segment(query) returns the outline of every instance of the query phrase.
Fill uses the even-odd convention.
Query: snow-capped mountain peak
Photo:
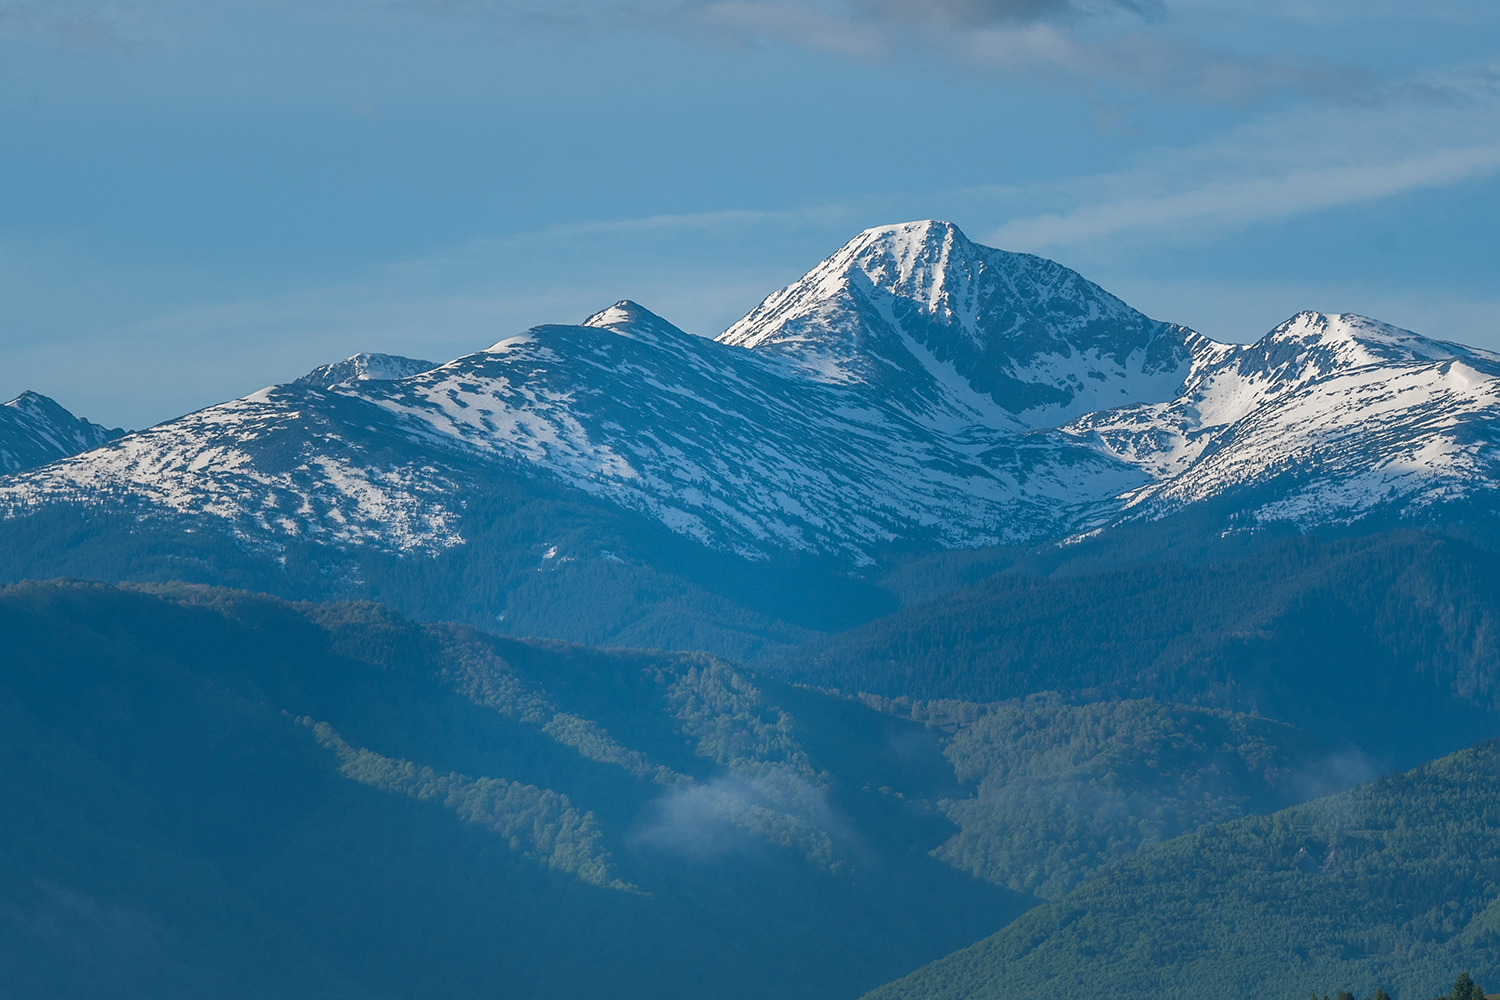
[[[124,432],[119,429],[109,429],[78,417],[49,397],[28,390],[0,406],[0,475],[39,465],[99,447],[122,436]]]
[[[625,299],[585,319],[581,325],[587,327],[605,329],[631,337],[652,339],[660,336],[677,337],[688,336],[685,332],[658,315],[630,300]]]
[[[335,386],[373,380],[397,380],[407,378],[438,367],[436,363],[424,360],[379,353],[359,353],[339,362],[321,366],[294,380],[294,384],[311,385],[321,388],[331,388]]]
[[[1500,356],[1461,345],[1431,339],[1385,323],[1352,313],[1334,314],[1304,311],[1281,323],[1254,345],[1267,357],[1299,361],[1320,374],[1373,363],[1466,358],[1500,360]]]
[[[3,404],[17,415],[24,415],[32,420],[62,423],[69,419],[76,419],[72,414],[51,398],[27,389],[15,398]]]
[[[1180,397],[1168,403],[1127,407],[1085,415],[1061,429],[1065,435],[1091,437],[1107,453],[1148,472],[1155,481],[1130,496],[1130,505],[1155,510],[1280,480],[1287,497],[1257,512],[1257,516],[1315,520],[1347,519],[1378,504],[1398,501],[1417,506],[1496,487],[1478,471],[1495,459],[1485,425],[1500,394],[1500,355],[1433,339],[1355,314],[1308,312],[1298,313],[1252,344],[1230,345],[1203,340],[1193,345],[1194,362]]]
[[[1424,337],[1352,314],[1299,313],[1251,345],[1226,344],[1147,317],[1058,263],[974,244],[952,224],[930,221],[869,229],[713,341],[688,334],[636,303],[624,299],[578,323],[537,327],[442,365],[384,355],[357,355],[297,380],[133,435],[118,446],[0,482],[0,517],[54,503],[140,502],[168,517],[227,520],[250,545],[278,535],[407,551],[461,545],[464,504],[495,476],[537,475],[643,515],[696,542],[759,560],[785,551],[834,555],[868,566],[886,545],[964,546],[1031,541],[1159,513],[1249,486],[1260,492],[1244,513],[1311,524],[1355,516],[1378,503],[1416,505],[1500,488],[1500,356]]]
[[[975,245],[953,224],[929,220],[866,230],[793,285],[777,292],[717,338],[720,342],[785,357],[815,376],[830,381],[867,384],[902,399],[911,412],[980,412],[982,421],[994,427],[1029,428],[1054,426],[1082,413],[1124,404],[1172,399],[1188,372],[1190,331],[1149,319],[1073,271],[1043,258]]]
[[[1193,346],[1194,360],[1178,403],[1191,404],[1197,426],[1215,426],[1235,422],[1265,403],[1319,380],[1371,366],[1461,359],[1482,364],[1500,361],[1500,355],[1432,339],[1356,314],[1326,314],[1306,310],[1286,320],[1257,341],[1247,345],[1220,344],[1205,340]]]

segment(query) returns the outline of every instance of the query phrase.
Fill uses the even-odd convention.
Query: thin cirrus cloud
[[[738,42],[771,41],[837,57],[877,62],[917,52],[985,74],[1047,78],[1059,83],[1114,87],[1217,104],[1251,104],[1277,92],[1361,100],[1381,83],[1377,73],[1322,61],[1308,63],[1234,51],[1185,34],[1159,31],[1167,9],[1151,1],[1117,0],[1087,4],[1064,0],[853,0],[844,4],[793,0],[715,0],[678,9],[672,15],[676,22],[711,29]]]
[[[803,4],[747,2],[725,0],[691,9],[684,17],[692,25],[721,31],[741,41],[764,39],[788,43],[800,48],[839,57],[869,60],[886,58],[894,51],[893,40],[882,25],[853,21],[846,17]]]
[[[1383,84],[1380,75],[1360,68],[1325,64],[1310,65],[1284,59],[1235,52],[1188,37],[1169,37],[1137,30],[1101,38],[1086,39],[1063,25],[1045,22],[1018,25],[1002,25],[946,35],[941,41],[946,52],[977,68],[1001,72],[1041,74],[1059,78],[1118,84],[1142,92],[1194,99],[1214,104],[1251,105],[1273,92],[1282,91],[1313,97],[1331,97],[1368,102]]]
[[[1149,17],[1158,16],[1164,8],[1158,0],[1097,0],[1081,3],[1076,0],[854,0],[852,6],[856,11],[891,21],[941,24],[957,28],[975,28],[1006,22],[1025,22],[1086,16],[1123,10]]]
[[[1106,203],[1082,206],[1066,212],[1044,214],[1012,220],[997,228],[990,237],[997,245],[1039,248],[1091,243],[1131,230],[1192,230],[1249,224],[1393,196],[1406,191],[1442,187],[1500,172],[1500,142],[1462,148],[1448,149],[1371,164],[1299,168],[1277,175],[1235,180],[1215,180],[1184,192],[1152,197],[1128,197]]]
[[[106,5],[85,5],[65,3],[0,3],[0,35],[45,38],[74,47],[125,47],[129,43]]]

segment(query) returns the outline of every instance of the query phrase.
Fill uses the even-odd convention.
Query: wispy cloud
[[[1205,44],[1190,33],[1160,30],[1172,24],[1166,7],[1155,0],[756,0],[711,0],[672,7],[652,5],[652,18],[658,26],[706,28],[741,45],[765,40],[838,57],[865,61],[888,60],[907,54],[923,55],[979,73],[1048,78],[1058,83],[1100,87],[1123,87],[1142,93],[1163,94],[1211,103],[1247,104],[1281,91],[1358,101],[1368,100],[1387,83],[1378,71],[1328,60],[1292,60]]]
[[[1309,64],[1227,50],[1187,37],[1133,30],[1086,38],[1066,24],[1039,22],[1025,25],[1001,25],[972,31],[948,33],[936,40],[943,50],[977,68],[1015,74],[1038,74],[1087,82],[1120,84],[1142,92],[1186,97],[1211,103],[1246,104],[1255,102],[1279,90],[1310,96],[1365,100],[1384,83],[1377,73],[1355,67],[1324,63]]]
[[[535,0],[394,0],[399,7],[453,15],[490,15],[567,24],[642,28],[698,37],[739,47],[767,41],[845,59],[870,62],[917,54],[987,74],[1051,77],[1062,81],[1126,87],[1145,92],[1173,94],[1213,102],[1245,103],[1281,88],[1318,93],[1353,93],[1373,85],[1370,75],[1326,63],[1300,64],[1204,46],[1190,37],[1157,32],[1171,21],[1163,0],[613,0],[596,4],[546,3]]]
[[[0,35],[43,37],[74,47],[103,47],[124,48],[133,44],[122,29],[119,13],[107,4],[33,3],[0,3]]]
[[[1383,162],[1331,167],[1294,169],[1283,174],[1238,180],[1209,181],[1189,191],[1155,197],[1136,197],[1014,220],[996,229],[990,238],[1001,246],[1044,248],[1089,242],[1130,230],[1176,228],[1188,225],[1220,226],[1252,223],[1396,195],[1404,191],[1445,186],[1500,171],[1500,143],[1447,150]]]
[[[632,835],[637,843],[668,849],[700,859],[768,844],[797,851],[824,868],[834,863],[835,839],[846,839],[850,831],[828,801],[826,790],[789,767],[776,765],[751,766],[702,784],[679,786],[658,798],[653,811]]]
[[[690,23],[727,32],[744,40],[762,38],[789,43],[808,50],[849,58],[866,59],[882,58],[890,55],[894,47],[889,33],[880,25],[856,22],[842,16],[804,4],[775,2],[769,3],[726,0],[692,8],[684,15]]]
[[[1029,0],[853,0],[851,7],[858,13],[898,22],[937,24],[955,28],[967,29],[1007,22],[1026,22],[1050,19],[1085,17],[1122,10],[1146,16],[1158,16],[1165,8],[1159,0]]]
[[[685,234],[721,235],[742,233],[749,229],[772,227],[781,231],[795,226],[837,224],[853,217],[854,211],[843,205],[829,204],[789,210],[727,210],[692,213],[660,214],[641,217],[593,220],[474,240],[459,247],[445,249],[439,256],[413,259],[394,266],[411,269],[455,263],[455,253],[463,260],[507,249],[523,249],[529,251],[609,237],[680,239]]]
[[[1155,0],[934,0],[738,0],[712,0],[684,5],[673,14],[690,22],[736,33],[744,40],[759,37],[841,57],[864,59],[889,57],[916,41],[915,28],[923,43],[978,62],[993,58],[994,39],[1003,39],[1035,61],[1055,62],[1059,29],[1025,30],[1046,24],[1075,21],[1088,15],[1125,10],[1153,16],[1162,8]],[[965,45],[976,36],[990,38],[990,44]]]

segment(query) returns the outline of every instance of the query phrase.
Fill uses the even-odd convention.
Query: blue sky
[[[621,297],[634,298],[692,332],[712,335],[867,226],[931,216],[953,220],[978,242],[1053,256],[1149,313],[1224,339],[1251,340],[1299,308],[1360,312],[1436,336],[1500,349],[1500,5],[1490,0],[1160,0],[600,0],[217,0],[212,5],[173,0],[0,2],[0,396],[36,388],[91,419],[135,428],[262,387],[363,349],[445,360],[537,323],[575,321]]]

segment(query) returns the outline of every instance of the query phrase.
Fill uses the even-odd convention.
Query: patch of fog
[[[632,837],[636,843],[678,852],[694,859],[706,859],[732,852],[753,850],[764,844],[796,850],[817,866],[837,870],[843,863],[835,858],[834,837],[847,829],[828,802],[826,789],[800,775],[793,767],[769,764],[757,773],[732,773],[704,783],[684,784],[670,790],[656,800],[651,814]]]
[[[1289,784],[1304,801],[1315,799],[1345,791],[1376,778],[1377,768],[1372,758],[1356,748],[1350,748],[1315,761],[1291,777]]]

